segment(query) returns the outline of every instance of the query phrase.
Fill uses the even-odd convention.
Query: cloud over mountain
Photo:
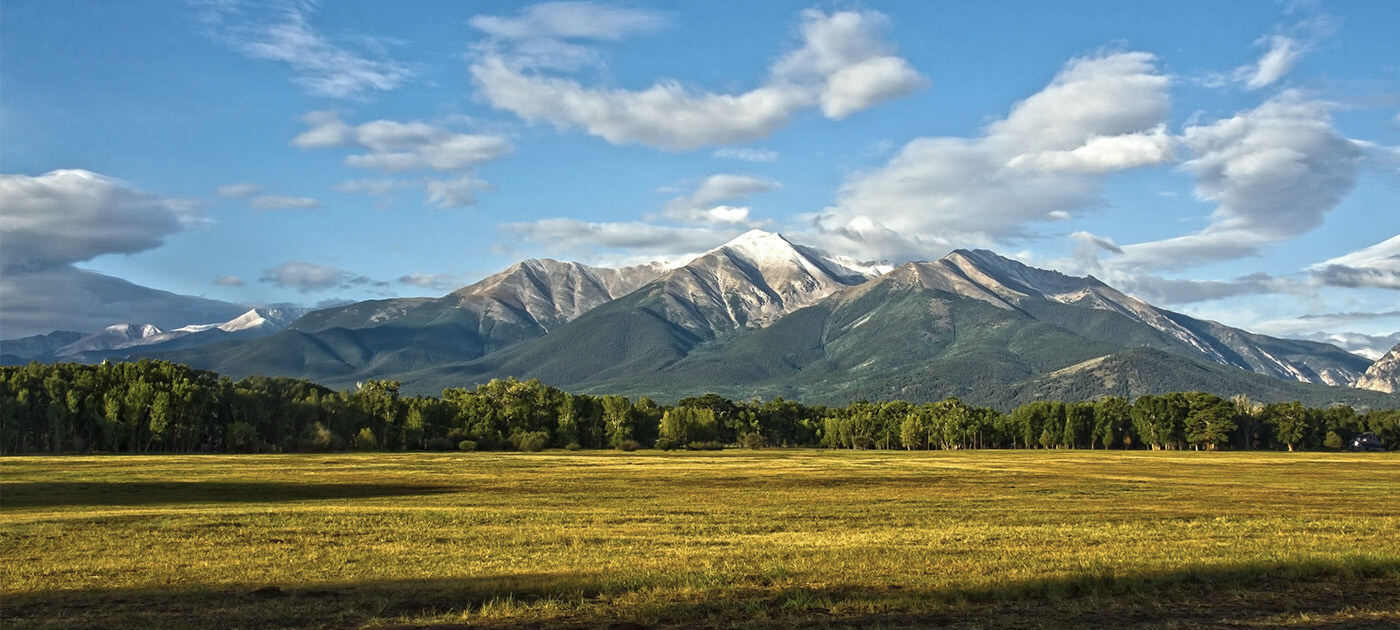
[[[194,201],[149,194],[119,180],[84,170],[57,170],[38,176],[0,174],[0,236],[5,241],[0,253],[0,270],[10,273],[82,262],[104,254],[130,254],[158,247],[169,236],[204,221]]]
[[[1163,128],[1168,107],[1168,77],[1158,71],[1153,55],[1139,52],[1121,52],[1071,60],[1047,87],[1016,104],[1006,117],[990,123],[979,138],[921,137],[908,142],[886,165],[851,176],[842,186],[835,203],[815,217],[821,241],[869,256],[924,258],[961,245],[985,245],[1025,235],[1030,224],[1065,219],[1101,204],[1099,193],[1103,177],[1113,172],[1167,162],[1172,156],[1173,141]]]

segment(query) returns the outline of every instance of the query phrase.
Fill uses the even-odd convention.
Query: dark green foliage
[[[1206,391],[1127,397],[1108,396],[1091,402],[1036,401],[1015,407],[1009,415],[953,397],[921,404],[892,400],[874,403],[862,400],[839,407],[818,407],[784,399],[735,401],[713,393],[664,407],[647,398],[566,393],[535,380],[497,379],[472,389],[446,388],[440,397],[403,397],[398,381],[366,381],[349,391],[334,391],[309,382],[286,378],[250,377],[237,381],[172,363],[145,360],[135,363],[91,365],[61,364],[0,367],[0,453],[66,452],[232,451],[237,452],[368,450],[540,450],[546,448],[683,448],[823,446],[831,448],[888,449],[1046,448],[1261,449],[1285,450],[1335,448],[1362,431],[1374,432],[1388,445],[1400,443],[1400,410],[1380,409],[1359,413],[1352,406],[1309,407],[1298,401],[1258,405],[1241,396],[1228,401]]]

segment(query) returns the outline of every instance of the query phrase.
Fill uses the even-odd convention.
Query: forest
[[[239,380],[169,362],[144,360],[96,365],[35,363],[0,368],[0,453],[268,452],[460,450],[629,449],[808,447],[867,449],[961,449],[1012,448],[1258,450],[1341,449],[1359,432],[1373,432],[1387,445],[1400,444],[1400,409],[1311,408],[1295,401],[1263,404],[1240,397],[1225,399],[1208,393],[1186,392],[1074,402],[1036,401],[1004,412],[967,404],[955,398],[923,404],[857,401],[841,407],[809,406],[792,400],[731,400],[712,393],[664,405],[645,397],[571,394],[533,380],[497,379],[472,389],[448,388],[439,397],[403,396],[397,381],[366,381],[352,391],[336,391],[305,380],[252,376]]]

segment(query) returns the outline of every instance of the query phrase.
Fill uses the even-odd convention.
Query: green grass
[[[113,627],[216,628],[433,626],[606,627],[623,621],[657,627],[911,627],[1218,626],[1390,627],[1400,620],[1400,458],[1392,454],[1027,451],[932,452],[729,451],[705,453],[380,454],[0,458],[0,618],[6,628]]]

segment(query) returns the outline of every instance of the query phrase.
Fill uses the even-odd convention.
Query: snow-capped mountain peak
[[[56,350],[54,354],[58,357],[65,357],[88,351],[112,349],[131,342],[160,335],[163,331],[159,328],[150,324],[140,324],[122,323],[109,326],[98,332],[94,333]]]
[[[758,230],[752,230],[696,258],[666,275],[664,298],[673,316],[686,327],[705,334],[742,327],[758,327],[843,289],[864,283],[879,274],[846,258],[834,256],[819,249],[795,244],[779,234]]]

